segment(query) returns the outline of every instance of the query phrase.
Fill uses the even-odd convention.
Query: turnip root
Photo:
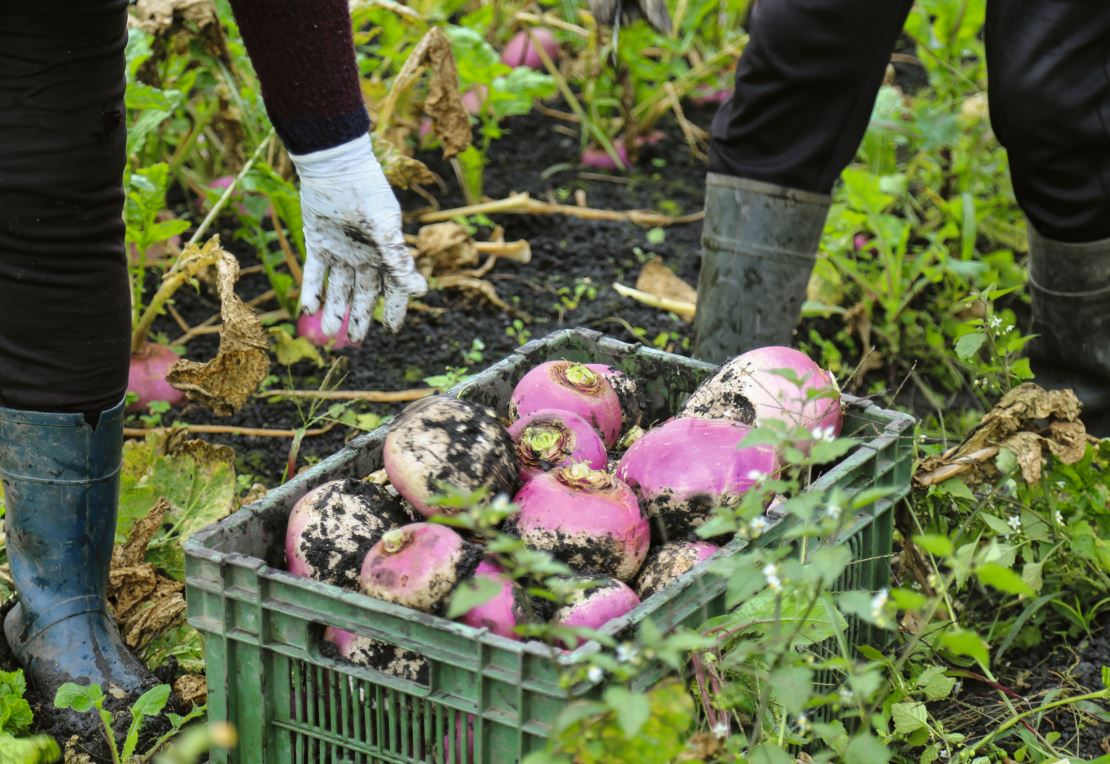
[[[598,430],[607,448],[612,448],[620,437],[622,414],[619,396],[604,375],[590,369],[587,365],[563,361],[547,361],[528,371],[515,387],[509,405],[510,422],[542,409],[560,409],[577,414]]]
[[[686,418],[671,420],[647,432],[628,449],[617,464],[616,475],[635,492],[645,513],[651,519],[653,538],[662,542],[685,539],[706,521],[717,507],[735,505],[746,491],[762,476],[772,476],[778,472],[778,462],[774,449],[766,446],[738,447],[751,429],[734,421]]]
[[[731,419],[756,428],[771,420],[780,420],[792,426],[800,426],[820,437],[834,437],[841,432],[842,416],[839,389],[832,374],[822,369],[804,353],[788,347],[770,346],[749,351],[728,361],[718,372],[700,385],[689,398],[679,415],[712,419]],[[777,372],[785,368],[801,379],[801,385]],[[824,391],[824,395],[813,397],[818,391]]]
[[[370,548],[389,530],[413,522],[414,518],[405,512],[400,501],[381,486],[352,479],[329,481],[308,492],[296,502],[288,520],[285,543],[287,570],[294,575],[311,578],[345,588],[356,589],[361,564]]]
[[[145,411],[153,401],[163,401],[176,406],[185,400],[185,394],[175,388],[166,380],[166,376],[171,367],[180,359],[179,355],[167,346],[145,341],[141,351],[131,356],[129,369],[127,391],[137,395],[137,399],[128,407],[128,411]]]
[[[350,312],[349,307],[342,319],[339,331],[336,335],[326,335],[322,328],[324,310],[318,310],[315,314],[309,315],[302,312],[298,318],[296,325],[296,335],[306,339],[312,344],[319,347],[329,347],[334,350],[338,350],[350,347],[357,347],[361,345],[350,340],[348,330]]]
[[[466,542],[456,532],[445,526],[427,523],[414,523],[386,532],[366,555],[361,567],[359,582],[363,593],[382,600],[429,613],[439,613],[459,582],[473,574],[481,558],[480,548]]]
[[[512,439],[491,410],[476,403],[440,395],[425,398],[411,404],[392,422],[383,447],[384,466],[392,486],[425,517],[439,513],[428,502],[431,497],[443,493],[445,486],[470,493],[484,487],[494,494],[512,495],[519,484],[517,459]]]
[[[632,589],[617,579],[599,579],[586,576],[578,579],[584,583],[592,580],[601,581],[600,585],[580,589],[571,596],[569,602],[555,612],[551,620],[553,624],[573,628],[599,629],[611,620],[621,617],[640,604],[640,600]]]
[[[605,377],[617,395],[621,410],[622,418],[622,433],[640,425],[645,404],[642,391],[638,382],[634,377],[616,368],[601,363],[585,364],[588,369]]]
[[[580,158],[580,164],[584,167],[608,171],[615,171],[619,168],[610,154],[602,148],[596,147],[591,147],[582,151]],[[617,141],[613,145],[616,154],[626,169],[629,164],[629,152],[623,141]]]
[[[535,27],[530,29],[520,31],[511,38],[504,49],[501,56],[502,63],[511,67],[525,66],[535,70],[545,70],[542,59],[535,47],[538,44],[552,61],[558,60],[559,52],[559,44],[555,36],[549,29],[542,27]]]
[[[461,95],[461,100],[463,105],[468,114],[473,115],[477,115],[481,112],[489,92],[488,86],[484,85],[478,85],[469,89]]]
[[[583,462],[595,469],[604,469],[608,462],[607,450],[600,436],[589,423],[576,414],[556,409],[541,409],[519,419],[508,430],[516,446],[516,454],[520,464],[520,478],[523,483],[545,472],[577,462]]]
[[[390,644],[333,627],[327,627],[323,638],[328,648],[322,650],[326,656],[330,649],[334,649],[338,657],[356,665],[371,668],[401,678],[426,684],[428,680],[429,667],[426,659],[418,653]]]
[[[469,610],[459,619],[464,623],[475,628],[484,628],[507,639],[518,640],[522,639],[514,630],[517,625],[533,620],[531,605],[520,588],[493,562],[483,559],[478,565],[474,575],[492,580],[500,584],[501,588],[498,594],[488,601]]]
[[[513,498],[520,510],[509,519],[508,524],[529,547],[547,551],[576,570],[594,572],[626,580],[633,578],[644,560],[650,543],[650,528],[631,489],[622,482],[606,472],[592,470],[586,464],[579,463],[534,477]]]
[[[635,582],[634,589],[641,600],[645,600],[717,552],[720,548],[708,542],[671,542],[658,547],[649,554]]]

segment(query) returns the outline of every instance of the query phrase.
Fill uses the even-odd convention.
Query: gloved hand
[[[588,0],[588,5],[592,14],[599,23],[606,26],[624,26],[640,18],[645,18],[650,25],[663,34],[669,34],[671,30],[671,20],[664,0]]]
[[[301,203],[307,256],[300,299],[305,313],[314,314],[323,306],[321,328],[326,335],[338,334],[345,311],[350,307],[348,334],[352,342],[360,342],[367,334],[378,295],[384,295],[384,322],[389,331],[398,332],[404,320],[409,298],[427,293],[427,283],[416,271],[402,233],[401,208],[373,152],[368,134],[342,145],[304,155],[290,155],[301,181]]]

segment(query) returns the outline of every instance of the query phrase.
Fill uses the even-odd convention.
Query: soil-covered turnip
[[[641,600],[645,600],[717,552],[720,547],[707,542],[670,542],[654,549],[646,559],[634,584],[634,589]]]
[[[775,450],[768,446],[738,446],[750,432],[750,427],[732,421],[689,418],[671,420],[649,431],[629,447],[618,463],[616,475],[634,491],[652,524],[653,539],[660,542],[686,539],[711,516],[715,508],[734,506],[761,476],[775,476],[779,467]]]
[[[324,312],[322,309],[311,315],[302,313],[298,318],[296,325],[296,333],[298,337],[304,338],[314,345],[320,347],[329,347],[334,350],[338,350],[361,345],[350,340],[348,330],[350,312],[348,308],[342,319],[339,331],[334,335],[325,334],[322,328],[322,323]]]
[[[426,659],[418,653],[384,642],[333,627],[328,627],[323,636],[324,642],[321,646],[321,652],[327,656],[334,650],[337,657],[356,665],[370,668],[408,680],[426,684],[429,678],[429,667]]]
[[[489,408],[476,403],[440,395],[422,399],[409,405],[391,424],[383,446],[384,467],[391,483],[422,515],[429,517],[441,511],[427,503],[431,497],[443,494],[447,487],[470,493],[484,487],[493,495],[501,493],[511,495],[519,485],[517,460],[513,440]]]
[[[540,364],[528,371],[515,387],[509,405],[509,417],[512,421],[540,410],[551,409],[565,410],[579,415],[599,431],[607,448],[612,448],[621,436],[622,414],[619,395],[603,374],[591,369],[586,365],[567,361],[550,361]]]
[[[517,625],[529,622],[534,620],[531,604],[521,588],[510,579],[499,566],[491,561],[483,559],[475,570],[475,577],[483,577],[501,584],[501,590],[491,599],[467,611],[460,619],[464,623],[475,628],[484,628],[494,633],[509,639],[518,640],[522,638],[513,630]]]
[[[171,347],[151,342],[145,342],[138,353],[133,354],[130,361],[127,390],[137,396],[136,400],[127,407],[131,411],[145,411],[153,401],[163,401],[176,406],[185,400],[185,394],[171,385],[166,379],[167,372],[181,358]]]
[[[573,413],[554,409],[544,409],[529,414],[519,419],[511,425],[508,431],[515,444],[522,482],[527,482],[538,475],[556,468],[582,461],[594,469],[604,469],[609,461],[605,445],[597,431],[585,420]]]
[[[609,473],[590,469],[586,464],[579,463],[537,476],[523,487],[513,499],[519,509],[506,523],[531,548],[547,551],[578,571],[593,572],[630,581],[639,569],[647,553],[650,542],[650,528],[635,495],[629,487]]]
[[[843,424],[839,390],[834,376],[821,368],[805,354],[792,348],[780,346],[769,346],[749,351],[730,360],[714,375],[701,384],[688,399],[678,416],[717,419],[729,419],[757,427],[770,420],[781,420],[792,426],[801,426],[814,433],[838,435]],[[801,384],[782,374],[779,370],[787,370],[797,377]]]
[[[361,564],[370,548],[389,530],[414,522],[414,518],[402,507],[401,501],[381,486],[352,479],[329,481],[308,492],[297,501],[288,519],[285,543],[287,569],[294,575],[308,577],[346,588],[356,588]]]
[[[638,381],[628,373],[604,364],[585,364],[588,369],[604,376],[617,394],[621,409],[622,417],[622,432],[626,432],[632,428],[641,424],[645,404],[643,392]]]
[[[552,624],[575,628],[599,629],[611,620],[621,617],[640,604],[640,600],[632,589],[619,580],[586,576],[577,579],[583,583],[594,580],[597,584],[576,590],[567,603],[555,611],[551,619]]]
[[[481,549],[467,542],[453,530],[445,526],[428,523],[414,523],[386,532],[367,553],[361,567],[359,582],[362,593],[396,604],[431,613],[440,613],[458,583],[472,575],[481,559]]]

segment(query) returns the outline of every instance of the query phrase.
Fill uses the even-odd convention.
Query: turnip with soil
[[[585,364],[586,368],[604,377],[616,393],[620,405],[622,417],[622,433],[641,424],[645,403],[642,388],[636,378],[621,370],[605,364],[594,363]]]
[[[583,584],[596,582],[574,592],[567,603],[555,611],[551,619],[552,624],[573,628],[599,629],[607,623],[628,613],[640,604],[640,600],[632,589],[621,581],[611,578],[583,576],[567,580],[572,583],[576,581]]]
[[[339,331],[334,335],[328,335],[322,330],[323,310],[311,315],[303,313],[299,316],[296,325],[296,335],[306,339],[315,346],[324,347],[329,347],[334,350],[339,350],[351,347],[358,347],[362,345],[349,339],[348,330],[350,312],[349,307],[342,319]]]
[[[541,57],[537,50],[537,46],[542,48],[548,58],[554,62],[558,60],[560,49],[555,35],[548,29],[541,26],[520,31],[514,35],[506,45],[501,56],[502,63],[512,67],[524,66],[536,70],[544,70],[545,66]]]
[[[352,479],[329,481],[311,490],[295,503],[288,521],[285,543],[286,565],[290,573],[350,589],[356,588],[361,565],[368,551],[387,531],[413,522],[414,518],[405,510],[400,500],[381,486]]]
[[[517,625],[534,620],[531,606],[522,589],[513,582],[498,565],[487,559],[483,559],[476,568],[474,576],[488,579],[500,584],[500,589],[494,597],[487,601],[470,609],[459,619],[464,623],[475,628],[484,628],[507,639],[518,640],[522,639],[514,630]]]
[[[511,421],[543,409],[559,409],[576,413],[598,430],[607,448],[612,448],[620,437],[622,421],[620,397],[604,375],[586,365],[567,361],[547,361],[528,371],[515,387],[509,405],[509,416]]]
[[[629,487],[609,473],[590,469],[586,464],[579,463],[537,476],[523,487],[513,499],[519,510],[506,522],[529,547],[549,552],[576,570],[594,572],[630,581],[639,569],[647,553],[650,542],[650,528],[634,494]]]
[[[507,430],[515,443],[522,482],[526,482],[547,471],[579,462],[584,463],[595,469],[604,469],[608,462],[608,454],[599,434],[588,422],[576,414],[556,409],[542,409],[519,419]]]
[[[144,342],[138,352],[132,354],[129,369],[127,391],[138,397],[128,407],[128,411],[145,411],[153,401],[165,401],[173,407],[185,401],[185,394],[171,385],[166,379],[166,375],[175,363],[180,360],[180,356],[170,347],[152,342]]]
[[[405,679],[423,683],[427,681],[429,667],[426,659],[416,652],[334,627],[328,627],[325,631],[323,638],[326,645],[322,650],[326,655],[330,649],[334,649],[339,658],[359,666],[371,668]]]
[[[719,551],[719,547],[711,543],[700,542],[671,542],[658,547],[649,554],[635,582],[634,589],[641,600],[645,600],[677,579]]]
[[[653,539],[663,542],[686,539],[711,516],[715,508],[734,505],[762,477],[775,475],[780,467],[774,449],[768,446],[739,447],[751,429],[734,421],[689,418],[671,420],[647,432],[626,451],[618,463],[616,475],[634,491],[652,524]]]
[[[459,582],[472,576],[481,558],[480,548],[467,542],[456,532],[445,526],[428,523],[414,523],[386,532],[366,555],[362,563],[359,579],[360,589],[369,596],[424,612],[439,613]]]
[[[805,354],[792,348],[781,346],[768,346],[746,352],[725,363],[716,374],[701,384],[690,397],[679,416],[734,420],[757,428],[770,420],[779,420],[793,427],[803,427],[808,431],[832,437],[839,435],[842,425],[842,414],[839,388],[833,375],[819,366]]]
[[[512,495],[519,484],[517,459],[513,440],[491,410],[478,404],[441,395],[424,398],[409,405],[392,423],[383,446],[384,466],[392,486],[426,518],[441,511],[430,505],[429,500],[450,488],[469,493],[485,488],[492,494]]]

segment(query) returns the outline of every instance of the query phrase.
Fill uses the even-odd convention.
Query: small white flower
[[[850,690],[846,687],[842,687],[839,691],[838,695],[841,702],[847,704],[853,702],[853,696]]]
[[[779,591],[782,587],[782,582],[778,575],[777,567],[772,563],[768,563],[763,569],[763,574],[765,577],[768,585],[772,590]]]
[[[804,731],[809,728],[809,721],[806,715],[803,713],[797,717],[797,723],[799,730]]]
[[[833,520],[837,520],[841,516],[842,510],[840,506],[834,503],[829,505],[826,509],[825,513],[829,518]]]
[[[1013,532],[1017,532],[1021,530],[1022,524],[1021,517],[1015,514],[1008,518],[1007,523]]]
[[[1001,326],[1002,322],[1001,317],[995,315],[990,318],[989,322],[991,328],[997,330]]]
[[[888,599],[888,590],[885,588],[875,594],[872,599],[870,605],[872,619],[878,623],[882,623],[885,618],[884,609]]]
[[[756,483],[766,477],[766,474],[758,470],[753,469],[746,474],[748,479]]]
[[[730,725],[726,718],[713,725],[712,730],[713,735],[718,739],[723,739],[729,736],[730,730]]]
[[[1056,510],[1054,516],[1055,522],[1060,525],[1064,525],[1064,519],[1060,510]]]
[[[1060,480],[1056,482],[1057,487],[1062,489],[1066,487],[1066,482],[1062,480]]]
[[[617,661],[624,663],[628,663],[636,661],[639,655],[638,651],[635,646],[625,643],[618,646],[617,651]]]
[[[757,537],[763,533],[768,528],[769,524],[767,520],[762,516],[758,516],[750,522],[750,530],[753,537]]]
[[[587,678],[592,682],[598,682],[602,680],[604,673],[600,667],[596,666],[591,666],[587,672]]]
[[[830,425],[825,427],[817,426],[811,432],[813,439],[819,441],[830,441],[834,439],[835,435],[834,427]]]
[[[945,748],[940,750],[939,755],[941,759],[946,760],[949,758],[950,754],[949,749]]]

